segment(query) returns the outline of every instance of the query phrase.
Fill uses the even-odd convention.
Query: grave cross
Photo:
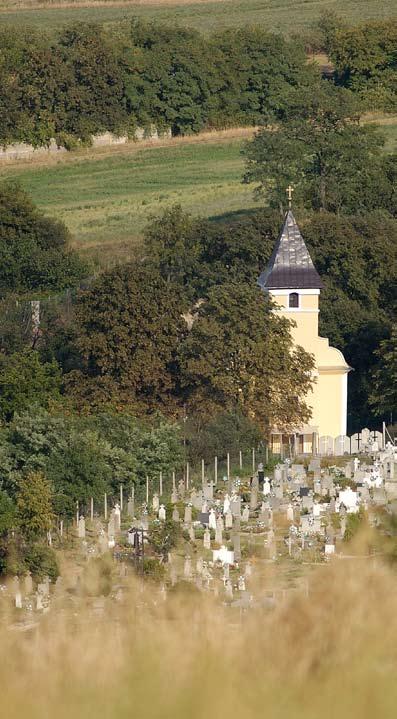
[[[286,190],[286,191],[288,198],[288,205],[291,210],[292,202],[292,193],[294,192],[294,188],[290,185],[289,185]]]

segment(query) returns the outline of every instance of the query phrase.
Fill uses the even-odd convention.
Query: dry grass
[[[397,667],[397,579],[393,572],[370,560],[360,563],[335,561],[332,565],[315,570],[310,576],[309,595],[299,592],[290,595],[272,610],[257,609],[242,615],[203,594],[175,596],[164,602],[156,588],[150,591],[132,584],[122,604],[108,601],[105,615],[100,619],[86,608],[83,598],[73,612],[65,609],[50,613],[37,628],[23,634],[7,630],[2,632],[0,677],[2,688],[2,703],[8,719],[42,719],[54,715],[59,719],[88,719],[99,716],[103,719],[125,719],[132,717],[175,719],[179,717],[230,716],[248,719],[265,716],[277,719],[386,719],[395,717],[397,698],[395,675]],[[267,587],[251,587],[257,595],[263,595]]]

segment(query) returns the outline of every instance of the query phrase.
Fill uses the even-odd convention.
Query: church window
[[[294,292],[289,294],[289,307],[292,308],[298,308],[299,306],[299,294]]]

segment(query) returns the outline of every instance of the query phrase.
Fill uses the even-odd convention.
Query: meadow
[[[210,136],[206,135],[181,141],[169,141],[163,145],[143,147],[135,144],[101,150],[85,150],[55,159],[50,158],[45,164],[26,163],[22,166],[4,167],[0,169],[0,179],[18,180],[32,197],[34,202],[47,213],[64,221],[73,234],[75,247],[104,266],[120,259],[128,260],[133,255],[142,235],[142,231],[150,216],[158,214],[166,207],[178,203],[196,215],[215,217],[257,206],[252,187],[240,183],[244,167],[241,151],[245,136],[253,131],[238,131]]]
[[[319,16],[323,10],[333,10],[350,22],[355,23],[368,19],[383,19],[397,15],[395,0],[352,0],[346,2],[339,0],[225,0],[196,2],[189,0],[172,1],[166,0],[141,0],[141,2],[122,2],[86,0],[47,2],[0,0],[0,22],[20,25],[34,25],[42,29],[54,29],[67,23],[77,21],[100,22],[107,25],[116,24],[134,17],[186,25],[207,33],[225,28],[246,25],[260,25],[268,30],[288,35],[309,27]]]
[[[396,573],[367,556],[357,560],[337,559],[329,567],[306,568],[306,591],[286,592],[285,599],[271,608],[266,602],[266,590],[274,588],[276,579],[269,564],[255,594],[261,598],[250,611],[228,607],[206,593],[174,587],[166,600],[158,585],[127,584],[128,578],[119,579],[121,597],[96,597],[93,588],[79,595],[69,590],[68,599],[55,599],[51,612],[24,625],[10,620],[2,627],[1,662],[2,701],[9,719],[41,719],[55,714],[59,719],[90,719],[99,716],[105,719],[126,719],[136,715],[145,719],[180,719],[187,715],[195,719],[208,715],[255,719],[264,716],[274,719],[373,719],[393,719],[397,696],[396,679]]]
[[[254,198],[252,186],[242,184],[244,161],[241,152],[244,143],[253,133],[252,129],[239,129],[184,138],[177,138],[147,145],[130,143],[122,146],[82,150],[43,160],[17,163],[0,166],[0,180],[19,181],[41,210],[64,221],[73,235],[73,245],[86,256],[102,267],[133,258],[141,240],[143,229],[151,216],[174,204],[180,204],[194,215],[217,219],[234,215],[260,205],[260,201]],[[397,119],[374,117],[381,125],[386,138],[386,151],[397,150]]]

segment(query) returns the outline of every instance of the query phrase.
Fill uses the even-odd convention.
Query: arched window
[[[299,306],[299,294],[295,292],[289,294],[289,307],[292,308],[298,308]]]

